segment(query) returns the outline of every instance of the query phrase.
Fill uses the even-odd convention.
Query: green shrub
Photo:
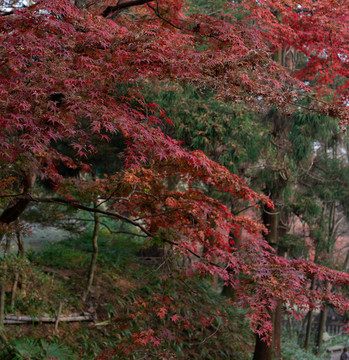
[[[281,348],[283,360],[322,360],[322,358],[320,358],[314,355],[310,352],[305,351],[304,349],[300,348],[298,344],[293,340],[288,339],[284,338],[282,342],[282,346]]]
[[[0,352],[1,359],[6,360],[45,360],[49,359],[62,360],[75,360],[78,358],[72,354],[71,350],[61,344],[54,342],[49,343],[44,340],[30,339],[16,339],[11,342],[7,347]]]

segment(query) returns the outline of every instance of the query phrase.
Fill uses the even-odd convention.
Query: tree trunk
[[[6,263],[6,258],[8,253],[10,249],[11,241],[11,237],[7,235],[6,239],[6,243],[4,251],[3,264],[2,263],[3,269],[3,270],[0,289],[0,326],[4,326],[4,312],[5,308],[6,288],[6,283],[7,271],[8,271]]]
[[[308,350],[309,348],[311,338],[311,334],[313,318],[313,310],[310,310],[308,313],[308,318],[306,332],[304,347],[305,350]]]
[[[14,275],[14,278],[11,291],[11,298],[10,307],[11,311],[13,310],[15,301],[15,297],[17,289],[19,278],[19,269],[17,269]],[[17,236],[18,254],[17,256],[21,258],[24,258],[25,254],[23,241],[22,236],[20,230],[17,230],[16,234]]]
[[[254,353],[253,360],[273,360],[273,346],[268,344],[267,342],[262,340],[260,336],[257,333],[256,340],[256,341]],[[271,321],[273,325],[275,321],[275,312],[271,310]]]
[[[273,347],[274,359],[279,360],[281,359],[281,343],[282,323],[282,302],[278,300],[276,307],[274,311],[274,321],[273,342]]]
[[[261,340],[261,338],[257,335],[256,339],[256,343],[254,353],[253,360],[272,360],[272,347],[270,346],[268,346],[267,342]]]
[[[273,337],[271,346],[267,346],[267,343],[262,343],[258,336],[257,339],[253,360],[272,360],[274,356],[277,359],[281,359],[281,348],[280,350],[281,341],[282,303],[278,301],[272,316],[272,323],[274,327]],[[284,255],[278,247],[280,238],[289,230],[280,220],[280,208],[275,207],[275,210],[263,209],[263,224],[268,228],[268,233],[265,237],[269,244],[277,250],[278,255],[282,256]],[[289,181],[287,173],[283,174],[279,171],[278,178],[268,190],[271,199],[276,205],[280,199],[282,203],[284,189]],[[281,65],[290,70],[294,69],[295,54],[293,48],[285,49],[285,48],[275,54],[275,60],[279,62]],[[275,137],[280,140],[283,140],[284,126],[280,127],[275,121],[274,127]],[[284,154],[278,150],[278,159],[285,161]],[[277,17],[281,16],[277,13]]]
[[[257,336],[253,360],[264,360],[281,359],[281,336],[282,314],[282,303],[278,300],[275,308],[271,315],[271,319],[273,326],[273,338],[270,346],[265,342],[263,341]],[[267,227],[268,231],[265,237],[269,244],[275,248],[277,248],[277,244],[279,239],[279,213],[277,210],[271,211],[263,210],[263,224]]]
[[[323,334],[325,330],[327,317],[328,309],[328,308],[326,305],[323,310],[321,310],[320,314],[320,318],[318,328],[317,340],[316,345],[316,350],[315,354],[319,356],[321,353],[321,348],[323,341]]]
[[[274,247],[277,245],[279,236],[278,235],[279,215],[278,211],[268,210],[268,211],[264,209],[263,214],[263,222],[265,226],[266,226],[268,230],[268,234],[265,237],[269,244]]]
[[[25,254],[25,252],[23,240],[22,235],[20,231],[17,231],[17,240],[18,252],[18,256],[22,258],[24,258]]]
[[[281,359],[281,335],[282,313],[282,305],[281,301],[278,301],[274,310],[270,311],[271,315],[271,321],[273,325],[273,337],[270,345],[265,341],[261,340],[261,339],[257,334],[253,360],[273,360],[273,359],[277,360]]]
[[[96,211],[94,214],[94,228],[92,240],[93,251],[91,259],[88,278],[86,288],[81,299],[85,302],[89,293],[90,293],[94,278],[94,277],[96,266],[98,255],[98,235],[100,224],[100,217],[99,215]],[[97,200],[93,206],[97,207]]]
[[[343,266],[343,271],[347,272],[349,269],[349,251],[348,249],[347,253]]]
[[[17,270],[14,275],[14,279],[12,285],[11,291],[11,295],[10,310],[12,311],[14,307],[15,301],[15,297],[17,289],[19,277],[19,270]]]
[[[313,310],[309,310],[308,315],[308,320],[307,324],[305,340],[304,347],[305,350],[308,350],[309,348],[310,343],[312,326],[313,316]],[[315,284],[315,279],[313,279],[311,285],[311,290],[314,290]]]

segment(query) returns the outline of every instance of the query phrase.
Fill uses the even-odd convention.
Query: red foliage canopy
[[[120,85],[154,78],[182,82],[216,90],[219,98],[228,101],[249,102],[260,109],[271,104],[289,112],[309,90],[298,79],[318,77],[314,91],[321,96],[337,76],[348,76],[348,36],[343,24],[349,14],[347,1],[336,1],[335,13],[326,11],[320,4],[327,4],[327,10],[333,1],[306,2],[299,11],[294,1],[245,1],[239,11],[247,10],[246,16],[239,22],[232,16],[183,16],[181,1],[168,0],[161,3],[161,9],[156,9],[148,1],[128,1],[129,5],[144,3],[143,7],[131,9],[129,14],[112,20],[120,7],[80,10],[67,0],[38,2],[32,6],[16,10],[0,18],[0,92],[1,196],[13,198],[10,217],[5,210],[0,219],[4,223],[10,223],[19,216],[29,201],[65,203],[76,208],[104,213],[135,225],[148,236],[160,234],[165,241],[175,245],[182,254],[197,257],[196,270],[205,273],[218,273],[225,283],[235,287],[241,303],[247,303],[251,311],[252,326],[260,325],[259,330],[267,336],[271,331],[268,309],[274,307],[277,300],[305,307],[324,299],[346,310],[349,303],[343,299],[340,303],[331,294],[306,291],[308,282],[313,276],[340,286],[349,284],[349,276],[305,262],[290,262],[277,256],[261,237],[262,226],[248,218],[231,214],[226,207],[205,193],[205,185],[255,204],[263,203],[272,206],[267,198],[250,190],[242,180],[200,152],[191,153],[184,150],[177,141],[166,136],[161,129],[162,123],[169,120],[156,104],[146,104],[140,94],[130,93],[126,95],[119,90]],[[89,157],[96,152],[95,140],[107,141],[116,134],[122,134],[127,145],[124,154],[125,170],[99,180],[64,179],[56,170],[59,164],[89,172]],[[40,198],[29,192],[28,187],[18,194],[19,170],[24,173],[31,173],[48,178],[56,184],[58,197]],[[344,126],[348,123],[347,88],[347,83],[336,89],[330,102],[325,103],[314,97],[313,109],[339,118]],[[272,59],[272,52],[281,46],[293,47],[308,56],[306,67],[292,75]],[[237,250],[229,241],[229,234],[245,228],[250,235]],[[175,172],[182,184],[182,190],[169,191],[167,181]],[[87,207],[97,196],[105,200],[106,210]],[[71,148],[70,152],[59,150],[62,143]],[[238,274],[245,274],[248,278],[239,278]]]

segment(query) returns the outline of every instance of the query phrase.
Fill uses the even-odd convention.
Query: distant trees
[[[338,118],[343,127],[349,122],[346,100],[347,84],[333,85],[347,73],[346,43],[347,29],[342,26],[343,16],[348,16],[348,4],[341,1],[335,9],[326,2],[305,2],[300,12],[296,2],[272,4],[267,1],[260,4],[253,1],[229,4],[223,14],[187,12],[182,1],[170,0],[159,3],[129,0],[109,7],[103,4],[65,1],[42,1],[1,16],[0,31],[0,109],[0,141],[3,151],[0,158],[1,221],[3,234],[14,232],[14,223],[31,203],[63,204],[71,208],[95,214],[94,250],[97,255],[98,213],[126,222],[148,237],[156,237],[173,246],[180,255],[198,258],[193,267],[198,274],[217,274],[225,285],[234,287],[238,296],[235,302],[249,307],[250,324],[261,340],[267,340],[273,331],[270,314],[278,304],[293,303],[303,309],[318,305],[323,300],[347,310],[348,301],[324,291],[309,292],[309,285],[314,275],[341,288],[349,283],[348,275],[301,260],[287,260],[275,253],[271,245],[277,245],[279,235],[271,239],[280,226],[280,204],[288,174],[288,156],[282,148],[287,147],[285,125],[294,108],[304,105],[307,87],[299,79],[317,80],[311,84],[314,93],[306,106],[312,111]],[[251,121],[250,113],[261,111],[274,121],[270,139],[274,144],[275,175],[271,181],[264,180],[265,191],[275,202],[275,207],[266,195],[256,193],[237,175],[230,172],[221,162],[232,170],[245,172],[243,161],[258,163],[256,143],[263,145],[265,135],[260,124]],[[182,111],[181,103],[174,111],[185,113],[189,103],[189,114],[178,127],[186,141],[184,145],[169,136],[165,126],[173,122],[161,106],[167,105],[163,98],[158,103],[146,101],[146,87],[165,87],[173,83],[175,102],[187,101]],[[230,210],[219,200],[224,196],[256,207],[264,206],[265,225]],[[306,65],[294,74],[272,59],[272,53],[293,49],[282,54],[284,59],[297,52]],[[39,178],[50,184],[51,194],[44,197],[36,186]],[[234,240],[242,229],[248,234],[236,249]],[[180,187],[168,186],[174,176]],[[333,26],[337,31],[329,39],[327,33]],[[239,104],[232,107],[222,104],[222,100]],[[261,236],[267,225],[270,230],[265,239]],[[200,151],[203,146],[212,159]],[[324,38],[315,37],[315,28]],[[267,111],[272,107],[276,109],[274,115]],[[214,109],[206,112],[207,103]]]

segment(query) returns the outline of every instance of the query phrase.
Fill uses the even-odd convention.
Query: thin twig
[[[162,20],[166,22],[166,23],[179,30],[183,30],[183,28],[176,25],[171,22],[163,17],[159,12],[158,9],[158,1],[157,4],[157,8],[152,7],[149,3],[150,2],[146,2],[147,6],[151,9],[153,10],[157,17],[158,17]]]
[[[221,324],[222,323],[219,323],[217,328],[212,334],[207,337],[202,341],[199,343],[202,344],[208,340],[208,339],[212,337],[219,331]]]
[[[61,302],[60,301],[58,310],[57,314],[57,318],[56,319],[54,328],[56,332],[58,329],[58,325],[60,320],[60,316],[62,311],[63,303]]]

